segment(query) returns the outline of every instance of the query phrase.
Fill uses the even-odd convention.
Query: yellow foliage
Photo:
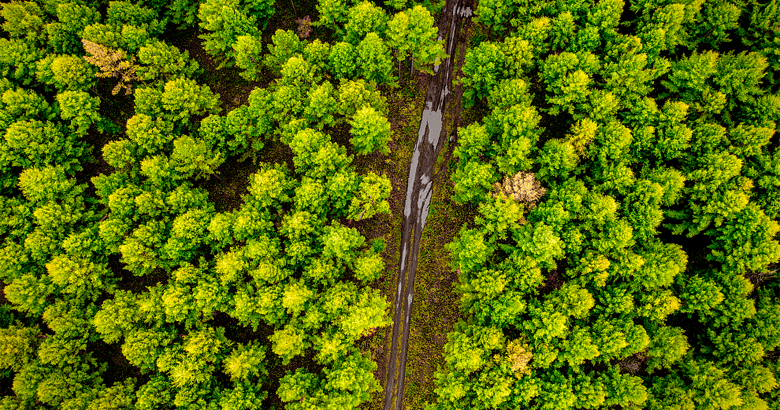
[[[511,341],[507,344],[506,351],[506,356],[505,360],[510,364],[512,370],[517,378],[519,378],[526,374],[530,373],[529,363],[533,357],[530,347],[526,344],[523,338],[522,338]]]
[[[497,197],[503,194],[507,197],[519,202],[529,203],[537,201],[546,193],[546,189],[541,187],[539,182],[535,178],[534,174],[521,171],[512,177],[505,177],[503,184],[495,183],[494,188],[496,192],[495,195]]]
[[[568,141],[574,148],[576,153],[582,157],[587,157],[586,152],[586,148],[594,139],[599,126],[593,121],[587,118],[577,122],[572,128],[572,133],[567,136]]]
[[[134,59],[127,60],[126,52],[122,50],[114,50],[97,43],[82,39],[82,43],[85,50],[90,55],[83,57],[86,61],[96,66],[101,70],[95,76],[102,78],[116,78],[120,80],[111,92],[114,96],[123,88],[125,88],[125,95],[131,94],[131,82],[139,79],[135,73],[136,68],[133,62]]]

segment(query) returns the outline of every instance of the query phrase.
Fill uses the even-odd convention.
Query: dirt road
[[[439,22],[439,40],[444,39],[447,53],[450,57],[434,68],[435,74],[429,83],[417,141],[409,172],[402,231],[401,256],[398,278],[398,286],[394,304],[394,316],[391,349],[386,369],[384,410],[402,410],[405,369],[414,291],[414,283],[419,252],[419,244],[428,214],[433,190],[433,172],[435,163],[448,137],[448,124],[452,133],[459,126],[460,103],[462,92],[459,85],[453,88],[453,80],[462,65],[465,52],[466,29],[470,23],[472,0],[447,0]]]

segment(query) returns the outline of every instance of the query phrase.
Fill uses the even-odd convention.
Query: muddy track
[[[452,134],[459,124],[462,90],[459,84],[453,88],[453,80],[462,67],[468,28],[470,24],[473,0],[447,0],[439,21],[439,39],[444,41],[449,57],[434,69],[435,74],[431,80],[428,87],[417,140],[410,167],[404,211],[401,245],[401,256],[398,275],[398,285],[395,300],[391,349],[386,368],[384,410],[401,410],[403,403],[404,381],[415,280],[420,241],[428,214],[433,191],[434,166],[439,155],[448,138],[448,125]],[[450,140],[455,138],[454,133]]]

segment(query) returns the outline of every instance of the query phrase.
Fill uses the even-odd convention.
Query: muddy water
[[[453,91],[453,77],[462,61],[465,37],[462,28],[470,22],[472,0],[447,0],[439,22],[439,39],[446,39],[445,46],[450,57],[434,68],[435,73],[427,89],[425,106],[422,113],[418,137],[410,166],[404,211],[404,221],[402,231],[401,258],[398,276],[398,288],[394,304],[394,316],[391,349],[386,369],[384,410],[401,410],[403,399],[405,369],[414,291],[414,282],[418,259],[420,241],[428,214],[434,186],[432,176],[435,163],[447,138],[447,123],[456,125],[460,107],[447,107],[452,100],[459,106],[461,90],[459,86]],[[454,57],[459,46],[460,61],[455,61]]]

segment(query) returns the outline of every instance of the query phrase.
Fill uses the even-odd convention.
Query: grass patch
[[[452,152],[457,141],[448,140],[434,167],[434,190],[429,214],[421,240],[415,288],[415,294],[410,326],[409,347],[407,355],[406,371],[407,383],[403,401],[404,407],[408,409],[423,409],[426,403],[436,402],[435,387],[435,372],[445,367],[444,346],[447,341],[447,335],[460,319],[460,296],[456,291],[459,279],[457,271],[452,268],[451,258],[444,245],[453,241],[462,226],[472,222],[477,211],[474,205],[459,205],[453,201],[454,188],[451,177],[455,169]],[[448,108],[447,122],[449,127],[463,127],[476,121],[485,114],[477,108],[461,110],[462,99],[455,95]],[[453,57],[459,65],[463,63],[465,47],[458,46]],[[473,40],[476,31],[464,25],[466,44]],[[458,70],[455,81],[459,81],[462,71]],[[457,130],[449,129],[449,135],[457,134]],[[458,83],[454,93],[462,92]]]
[[[383,257],[386,269],[385,274],[370,286],[379,290],[392,307],[400,258],[401,233],[403,222],[403,213],[409,168],[417,137],[417,132],[425,98],[425,87],[416,80],[416,75],[414,79],[406,77],[399,87],[386,94],[393,136],[393,140],[390,144],[391,153],[386,156],[378,155],[356,156],[354,164],[361,173],[374,172],[380,175],[385,175],[391,180],[392,188],[389,200],[391,211],[391,215],[378,215],[370,220],[358,222],[353,225],[368,239],[381,238],[387,243]],[[362,352],[370,354],[372,359],[377,362],[377,370],[373,373],[378,380],[384,381],[386,370],[386,356],[389,352],[393,326],[389,326],[362,340],[357,344]],[[382,407],[384,398],[383,389],[373,395],[371,400],[360,408],[374,410]]]
[[[415,283],[415,294],[410,329],[409,345],[406,368],[407,384],[404,396],[404,405],[409,409],[423,409],[425,402],[435,402],[434,383],[434,374],[439,368],[444,366],[444,347],[449,333],[460,318],[459,305],[459,295],[455,291],[458,281],[458,273],[451,268],[451,258],[443,246],[452,241],[461,226],[473,220],[476,210],[474,206],[457,204],[452,201],[453,189],[448,171],[437,183],[434,190],[430,211],[420,245],[419,261]]]

